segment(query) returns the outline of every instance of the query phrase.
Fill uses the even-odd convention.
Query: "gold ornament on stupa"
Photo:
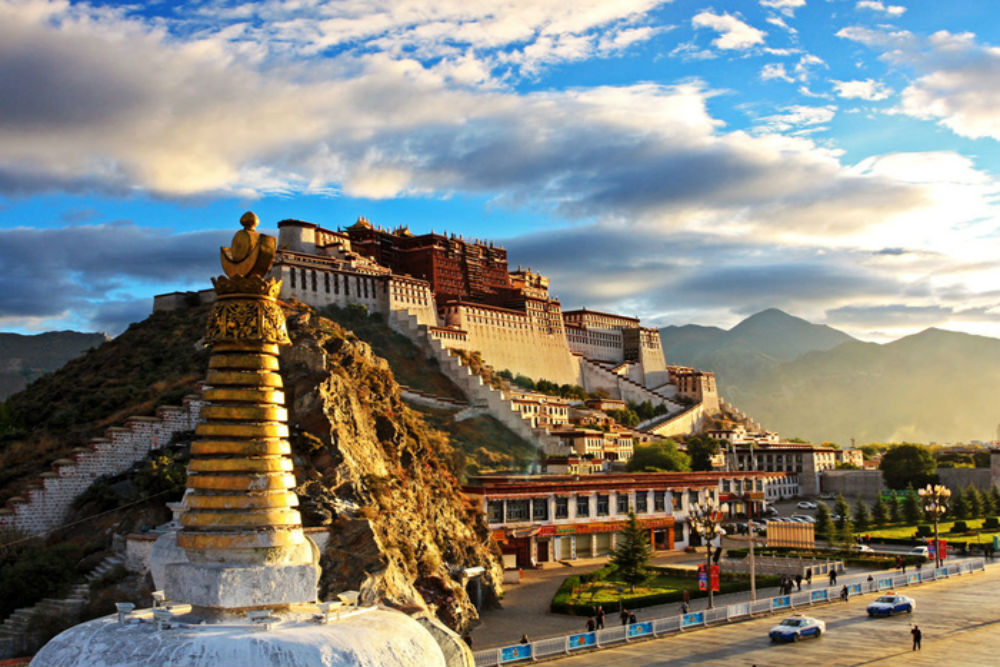
[[[221,262],[226,275],[212,280],[218,296],[208,322],[207,339],[212,348],[201,424],[197,425],[189,468],[187,505],[177,542],[194,560],[233,563],[256,563],[282,561],[281,553],[304,543],[292,469],[282,379],[279,373],[278,346],[290,344],[284,314],[276,298],[281,286],[280,280],[265,277],[273,262],[276,250],[275,238],[255,231],[259,219],[250,211],[239,220],[244,228],[235,234],[231,247],[221,247]]]

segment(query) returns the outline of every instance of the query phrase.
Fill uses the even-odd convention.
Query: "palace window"
[[[507,521],[525,521],[529,520],[529,509],[530,501],[527,499],[509,499],[507,502]]]
[[[688,491],[689,499],[689,505],[696,505],[699,501],[698,495],[698,491]]]
[[[315,270],[311,270],[311,283],[312,291],[317,291],[317,274]]]
[[[302,268],[300,271],[301,285],[303,290],[307,288],[307,284],[306,269]]]
[[[487,502],[487,515],[489,523],[503,523],[503,500],[491,500]]]
[[[296,273],[294,268],[293,268],[289,270],[290,276],[290,287],[295,289],[296,285]]]
[[[653,496],[653,501],[654,512],[666,512],[665,491],[654,491]]]
[[[331,289],[330,282],[330,274],[328,273],[324,273],[324,281],[325,291],[326,293],[330,293]]]
[[[577,513],[576,511],[578,517],[590,517],[590,496],[579,495],[576,497]]]
[[[556,497],[555,502],[555,519],[564,519],[568,518],[569,497],[562,497]]]
[[[596,497],[596,516],[609,516],[609,496],[606,494],[598,494]]]
[[[673,511],[677,512],[682,510],[683,506],[683,493],[674,491],[672,494],[672,507]]]
[[[629,498],[628,494],[620,491],[617,495],[617,514],[627,514],[629,510]]]
[[[636,514],[648,513],[648,493],[645,491],[637,491],[635,496]]]
[[[532,519],[536,521],[547,521],[549,518],[549,507],[548,498],[543,497],[541,498],[532,498]]]

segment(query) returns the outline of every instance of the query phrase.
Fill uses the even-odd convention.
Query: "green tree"
[[[631,409],[617,410],[606,410],[606,414],[618,423],[629,427],[633,427],[637,425],[642,421],[639,415]]]
[[[948,514],[957,519],[964,520],[970,518],[970,510],[965,493],[961,492],[953,492],[951,498],[948,508]]]
[[[636,446],[633,455],[626,464],[626,469],[631,472],[643,471],[658,472],[685,472],[690,471],[690,460],[687,454],[680,451],[674,441],[669,439],[662,442]]]
[[[831,514],[828,506],[823,502],[818,502],[816,512],[815,534],[817,539],[829,540],[831,529]]]
[[[883,455],[880,466],[885,484],[892,489],[902,488],[908,484],[919,487],[935,481],[936,462],[934,456],[926,446],[912,444],[903,444],[892,447]]]
[[[969,518],[974,519],[982,518],[984,515],[983,506],[984,504],[982,495],[971,483],[963,493],[968,510]]]
[[[868,529],[871,522],[871,515],[867,505],[859,496],[854,504],[853,522],[855,530],[862,532],[866,531]]]
[[[992,498],[993,514],[1000,514],[1000,486],[994,484],[990,493]]]
[[[893,493],[889,498],[888,504],[889,514],[889,518],[892,523],[899,523],[902,519],[902,511],[901,504],[898,497]]]
[[[835,526],[838,534],[843,532],[846,523],[850,523],[850,507],[846,500],[841,493],[838,493],[835,500],[834,513],[837,517],[835,520]]]
[[[983,508],[983,516],[986,517],[993,516],[997,514],[998,509],[995,503],[994,495],[990,492],[982,492]]]
[[[647,536],[647,531],[639,524],[634,512],[630,511],[626,522],[620,534],[618,545],[610,557],[610,561],[615,567],[621,580],[630,585],[630,589],[633,593],[636,585],[644,581],[647,576],[647,565],[650,558],[650,547]]]
[[[687,452],[691,462],[691,469],[697,471],[708,471],[712,469],[711,458],[719,452],[720,445],[720,441],[711,438],[706,435],[697,435],[687,439]]]
[[[904,521],[908,524],[914,525],[920,522],[923,518],[923,511],[920,498],[916,493],[912,484],[907,484],[906,490],[907,492],[903,502],[902,511]]]
[[[889,516],[889,509],[886,503],[882,500],[881,496],[878,496],[872,506],[872,522],[877,526],[883,526],[888,522]]]
[[[854,542],[853,537],[854,527],[850,516],[848,516],[844,519],[843,524],[837,532],[838,541],[844,548],[848,548]]]

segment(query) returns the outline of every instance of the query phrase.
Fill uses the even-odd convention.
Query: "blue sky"
[[[992,2],[933,3],[823,0],[761,0],[757,2],[468,0],[96,3],[31,0],[0,0],[0,303],[0,330],[26,332],[66,328],[117,332],[149,312],[153,293],[208,287],[218,256],[244,209],[257,211],[266,228],[289,216],[336,228],[364,215],[378,223],[502,240],[512,261],[547,273],[566,307],[590,306],[636,314],[650,325],[701,323],[728,327],[755,311],[774,306],[869,340],[886,340],[934,326],[1000,337],[998,178],[1000,174],[1000,34]]]

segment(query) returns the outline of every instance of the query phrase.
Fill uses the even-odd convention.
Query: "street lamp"
[[[935,559],[936,567],[940,567],[941,563],[939,532],[938,524],[940,516],[944,514],[946,510],[946,503],[951,494],[951,490],[942,485],[936,484],[929,484],[925,487],[918,490],[919,496],[923,499],[925,512],[932,516],[934,525],[934,544]]]
[[[690,527],[704,540],[706,547],[706,570],[708,597],[708,609],[713,608],[713,594],[711,578],[712,552],[712,540],[721,533],[721,512],[716,500],[710,496],[706,494],[706,499],[690,508],[688,519]]]

